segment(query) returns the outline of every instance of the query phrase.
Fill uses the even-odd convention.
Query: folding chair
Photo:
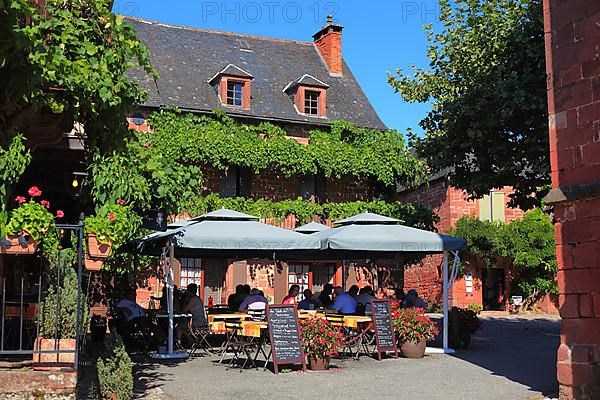
[[[190,350],[190,357],[195,355],[198,350],[203,351],[206,355],[210,355],[212,350],[212,346],[207,339],[210,334],[210,329],[208,325],[204,326],[190,327],[190,334],[193,340],[193,343]]]
[[[344,337],[344,346],[341,352],[341,357],[342,361],[344,360],[347,352],[348,351],[351,357],[354,358],[354,353],[351,347],[358,344],[356,332],[353,330],[344,326],[344,315],[331,313],[326,311],[325,316],[326,321],[328,321],[331,326],[336,327],[343,333]]]
[[[256,342],[249,338],[243,337],[240,334],[242,327],[241,321],[226,321],[225,325],[226,329],[235,332],[235,340],[231,340],[228,346],[233,351],[233,357],[227,366],[226,371],[233,367],[240,362],[240,355],[245,355],[246,356],[243,363],[240,367],[240,371],[241,373],[249,362],[254,368],[258,369],[253,356],[252,355],[252,350],[257,346]]]

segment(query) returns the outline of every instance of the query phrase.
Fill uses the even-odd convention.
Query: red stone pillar
[[[559,293],[559,305],[562,318],[561,341],[557,356],[558,378],[560,385],[560,399],[600,399],[600,0],[544,0],[544,9],[548,87],[552,181],[553,188],[547,198],[547,203],[555,205]]]

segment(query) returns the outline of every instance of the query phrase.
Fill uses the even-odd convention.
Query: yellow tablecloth
[[[344,326],[352,328],[358,328],[358,324],[363,323],[367,323],[372,322],[371,317],[365,316],[361,316],[345,315],[344,318]],[[315,316],[321,318],[325,318],[325,314],[321,313],[311,314],[304,313],[300,313],[298,316],[299,319],[304,319]]]
[[[242,321],[241,324],[242,328],[241,335],[245,336],[256,337],[260,337],[262,328],[267,330],[268,326],[266,322],[252,321]],[[225,321],[214,321],[208,323],[212,333],[226,333]]]
[[[232,313],[228,314],[210,314],[206,317],[209,323],[216,321],[223,321],[229,319],[235,319],[244,320],[250,318],[249,314],[243,313]]]

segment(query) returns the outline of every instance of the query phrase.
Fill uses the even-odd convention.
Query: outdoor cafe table
[[[230,313],[228,314],[208,314],[207,319],[211,332],[216,333],[226,333],[225,324],[226,320],[230,319],[231,320],[241,320],[241,321],[249,319],[251,317],[245,313]]]

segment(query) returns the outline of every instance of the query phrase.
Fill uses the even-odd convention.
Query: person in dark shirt
[[[228,297],[228,306],[229,310],[233,312],[237,312],[243,300],[244,286],[240,284],[236,286],[236,291]]]
[[[324,307],[330,307],[333,303],[331,296],[331,295],[333,291],[333,285],[332,285],[328,283],[326,284],[325,284],[321,293],[319,297],[319,306]]]
[[[312,299],[313,294],[311,290],[309,289],[305,289],[303,293],[304,297],[302,301],[300,301],[298,305],[298,309],[305,310],[312,310],[316,308],[316,306]]]

